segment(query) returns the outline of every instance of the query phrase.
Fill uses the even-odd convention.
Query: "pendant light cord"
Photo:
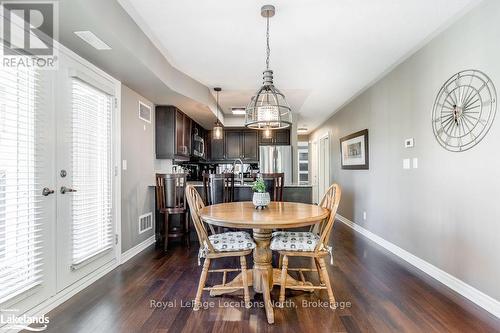
[[[267,27],[266,32],[267,46],[266,51],[267,55],[266,60],[266,69],[269,70],[270,54],[270,47],[269,40],[270,36],[269,31],[269,14],[266,19],[267,19]]]
[[[217,123],[219,123],[219,116],[218,118],[219,114],[219,91],[216,91],[216,100],[217,116]]]

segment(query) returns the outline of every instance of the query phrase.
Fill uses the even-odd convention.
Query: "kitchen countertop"
[[[312,185],[304,184],[299,184],[294,183],[290,184],[285,184],[284,186],[285,188],[298,187],[305,188],[312,187]],[[187,183],[188,185],[192,185],[196,187],[200,187],[203,186],[203,182],[201,181],[188,181]],[[238,183],[235,183],[235,188],[240,187],[247,188],[249,188],[253,185],[250,183],[246,183],[242,185]],[[156,187],[156,185],[152,184],[151,184],[147,186],[150,187]]]
[[[311,185],[303,184],[291,183],[293,184],[285,184],[284,187],[312,187]],[[188,181],[187,183],[188,185],[192,185],[196,187],[201,186],[203,186],[203,182],[201,181]],[[252,184],[250,183],[246,183],[242,185],[242,184],[235,182],[235,187],[248,187],[248,188],[252,187]]]

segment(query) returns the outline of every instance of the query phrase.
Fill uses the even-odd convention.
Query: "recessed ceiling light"
[[[74,33],[83,40],[98,50],[109,50],[112,48],[99,38],[93,33],[90,31],[75,31]]]
[[[233,107],[232,110],[232,114],[235,115],[245,115],[245,111],[246,112],[244,107]]]
[[[309,130],[305,127],[301,127],[297,129],[297,132],[300,133],[305,133]]]

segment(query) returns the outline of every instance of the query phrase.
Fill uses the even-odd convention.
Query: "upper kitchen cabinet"
[[[229,160],[237,159],[239,158],[246,161],[258,161],[258,136],[256,130],[243,130],[240,129],[236,130],[226,130],[225,135],[225,158]]]
[[[210,143],[208,147],[210,160],[216,161],[220,161],[225,159],[224,143],[224,139],[213,139],[212,132],[211,130],[208,134],[210,139]]]
[[[185,160],[189,159],[191,152],[191,136],[192,120],[181,111],[173,106],[156,106],[156,158],[161,159],[170,159]]]
[[[242,133],[242,143],[243,153],[242,160],[257,161],[258,159],[258,136],[257,131],[253,130],[251,131],[247,131]]]
[[[241,133],[237,131],[225,131],[225,157],[228,159],[235,159],[242,158],[242,150],[240,136]]]
[[[259,131],[259,145],[290,145],[290,130],[288,129],[283,129],[281,130],[272,130],[271,134],[272,133],[270,138],[265,138],[264,135],[264,131]]]

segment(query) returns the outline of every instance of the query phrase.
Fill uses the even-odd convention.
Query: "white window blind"
[[[73,220],[72,231],[72,266],[75,270],[79,265],[112,248],[113,240],[112,207],[112,134],[111,130],[113,97],[77,78],[72,78],[72,164],[73,188],[78,191],[72,193],[72,216]]]
[[[43,148],[39,142],[40,116],[40,106],[41,100],[39,74],[36,70],[24,69],[0,68],[0,304],[41,283],[42,279],[41,219],[42,211],[41,203],[42,199],[40,181],[41,152]]]

